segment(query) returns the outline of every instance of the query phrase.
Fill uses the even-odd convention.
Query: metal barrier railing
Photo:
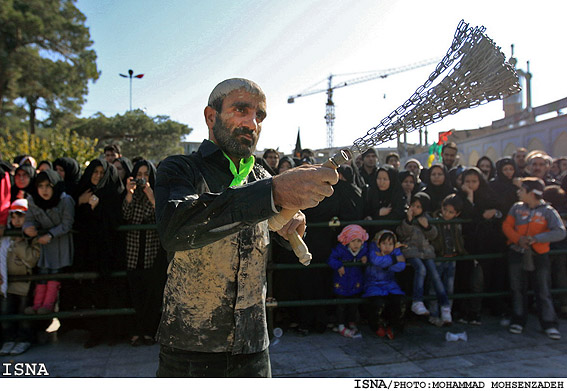
[[[133,315],[135,312],[133,308],[119,308],[117,309],[88,309],[72,311],[65,311],[49,314],[21,315],[0,315],[0,321],[37,320],[51,319],[55,317],[60,318],[75,318],[122,315]],[[282,301],[274,299],[266,303],[266,307],[269,311],[279,307],[291,307],[345,304],[354,303],[366,303],[367,299],[362,298],[340,299],[329,299]],[[11,276],[10,281],[64,280],[81,280],[96,279],[101,277],[101,273],[95,272],[80,272],[76,273],[67,273]],[[391,226],[400,224],[401,220],[372,220],[340,221],[335,218],[328,222],[312,223],[307,226],[320,228],[345,226],[351,224],[357,224],[363,226]],[[491,253],[487,254],[464,255],[447,258],[443,257],[436,257],[434,261],[462,261],[500,258],[505,257],[507,253]],[[450,299],[483,298],[509,296],[510,292],[485,292],[483,293],[465,293],[449,295]],[[269,262],[267,269],[270,274],[276,270],[305,269],[305,266],[299,263],[295,264],[281,264]],[[154,224],[145,224],[143,225],[122,225],[116,228],[117,231],[154,230],[158,227]],[[451,223],[455,224],[472,222],[472,220],[458,219],[447,221],[432,218],[431,223],[436,224]],[[115,271],[103,276],[113,278],[121,278],[126,276],[126,271]],[[21,236],[21,230],[6,230],[4,236]],[[327,263],[311,263],[310,268],[328,268]],[[567,254],[567,250],[550,250],[549,255]],[[567,293],[567,289],[553,289],[551,294]],[[344,263],[344,265],[362,267],[360,263]],[[425,299],[433,299],[433,296],[426,296]]]

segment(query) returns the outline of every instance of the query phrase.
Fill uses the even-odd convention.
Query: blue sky
[[[525,70],[528,59],[532,75],[532,102],[535,107],[567,96],[567,83],[563,71],[567,62],[567,52],[564,48],[567,2],[556,0],[536,2],[531,1],[485,0],[470,1],[368,0],[345,1],[335,0],[240,1],[216,0],[205,1],[187,0],[79,0],[76,5],[85,14],[98,57],[97,63],[102,75],[96,83],[91,84],[82,115],[88,117],[99,111],[110,117],[129,109],[129,81],[118,76],[132,68],[136,74],[143,73],[145,78],[133,80],[133,107],[145,109],[149,115],[166,115],[193,128],[188,141],[200,141],[208,136],[202,113],[209,93],[218,82],[230,77],[244,77],[256,81],[266,92],[268,104],[268,114],[258,146],[259,150],[272,147],[289,154],[292,149],[300,126],[303,147],[321,148],[326,146],[325,93],[298,98],[293,105],[287,103],[288,96],[298,94],[315,85],[324,89],[328,75],[395,68],[433,58],[441,58],[448,49],[459,21],[463,18],[473,26],[484,25],[489,36],[510,56],[510,44],[514,44],[518,67]],[[406,100],[434,69],[434,64],[427,67],[335,90],[334,97],[336,107],[335,146],[348,146]],[[487,125],[503,116],[501,102],[495,102],[478,108],[463,111],[430,127],[430,134],[450,129],[469,129]],[[408,136],[410,143],[418,140],[417,132]],[[348,80],[352,75],[334,80]]]

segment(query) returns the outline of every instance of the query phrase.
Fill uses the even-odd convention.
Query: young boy
[[[1,242],[0,249],[0,263],[6,265],[7,275],[23,275],[30,274],[37,263],[40,255],[40,247],[36,240],[25,239],[22,235],[14,237],[4,237]],[[6,321],[1,324],[4,342],[0,351],[0,355],[16,355],[24,353],[31,345],[33,332],[29,321],[14,322]],[[23,314],[27,304],[30,285],[30,281],[12,282],[8,280],[6,295],[0,294],[0,314]],[[9,212],[9,223],[8,228],[21,229],[23,225],[28,207],[27,199],[18,199],[11,204]]]
[[[367,232],[359,225],[354,224],[345,226],[337,238],[339,243],[332,251],[328,260],[328,265],[335,270],[333,280],[334,294],[340,298],[349,298],[358,297],[362,293],[363,275],[362,268],[357,266],[351,267],[345,267],[343,263],[348,262],[360,262],[365,264],[367,260],[367,247],[365,242],[369,237]],[[359,331],[356,326],[357,314],[357,304],[353,303],[349,304],[337,304],[338,331],[342,336],[349,337],[355,337]]]
[[[536,293],[536,302],[541,326],[549,338],[556,340],[562,338],[557,328],[558,324],[550,291],[551,267],[548,253],[550,249],[550,243],[562,240],[566,236],[565,228],[557,211],[542,199],[544,188],[543,180],[533,177],[521,179],[521,186],[518,192],[520,202],[514,204],[510,210],[503,224],[503,231],[507,238],[510,246],[508,258],[510,283],[512,296],[512,316],[509,332],[516,334],[522,333],[526,323],[528,314],[527,283],[529,272],[534,272],[534,289]]]
[[[425,278],[429,275],[437,296],[438,301],[441,306],[441,317],[443,321],[448,324],[452,322],[450,303],[446,292],[437,270],[434,259],[435,257],[435,250],[431,243],[436,238],[438,234],[436,227],[430,224],[426,212],[429,206],[430,199],[429,195],[423,192],[418,192],[412,196],[410,206],[407,212],[407,216],[397,228],[397,232],[401,242],[408,246],[401,250],[404,256],[414,269],[413,290],[413,294],[411,310],[417,315],[429,317],[430,313],[423,303]]]
[[[435,249],[435,253],[439,257],[449,258],[466,254],[461,224],[448,223],[438,225],[438,236],[434,239],[432,243]],[[463,200],[455,194],[449,194],[442,202],[440,210],[434,213],[434,217],[447,221],[457,218],[461,214],[463,207]],[[453,294],[456,266],[456,261],[437,261],[436,265],[438,273],[448,296]],[[432,301],[431,306],[431,315],[429,319],[430,323],[439,326],[447,325],[447,323],[442,321],[438,316],[439,312],[436,303]],[[452,306],[452,300],[450,300],[450,306]]]

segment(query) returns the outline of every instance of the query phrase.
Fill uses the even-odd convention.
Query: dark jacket
[[[400,249],[395,249],[390,255],[378,255],[379,250],[375,242],[371,242],[369,246],[368,257],[368,261],[365,273],[364,290],[363,297],[380,296],[384,296],[392,294],[399,295],[403,295],[404,293],[395,280],[395,273],[403,271],[406,266],[406,262],[398,262],[396,258],[401,253]]]
[[[428,228],[423,228],[419,223],[416,215],[410,223],[407,218],[403,219],[401,224],[397,227],[396,231],[401,242],[408,245],[401,250],[403,254],[407,259],[411,258],[428,259],[435,258],[435,251],[433,245],[430,243],[437,237],[438,232],[436,227],[430,223]]]
[[[184,350],[208,352],[231,352],[236,355],[264,351],[268,345],[265,305],[267,250],[270,241],[267,219],[276,213],[272,210],[272,179],[262,167],[255,165],[247,178],[248,183],[241,186],[229,187],[233,178],[229,165],[220,148],[206,139],[195,154],[168,157],[159,165],[155,189],[157,225],[162,244],[167,251],[170,263],[164,297],[163,315],[158,334],[160,344]]]
[[[330,267],[335,271],[333,277],[333,285],[334,293],[341,296],[352,296],[361,293],[363,288],[363,274],[362,267],[357,266],[345,267],[345,273],[342,277],[339,275],[337,270],[344,266],[343,263],[352,262],[360,262],[361,258],[367,255],[367,244],[364,243],[357,255],[353,255],[347,246],[340,243],[332,250],[327,262]]]
[[[467,253],[465,249],[461,223],[452,223],[450,224],[441,224],[437,225],[438,236],[432,241],[435,251],[437,257],[463,255]],[[454,254],[447,254],[448,250],[446,244],[447,242],[452,243],[454,247]],[[442,219],[441,211],[437,211],[433,216]]]

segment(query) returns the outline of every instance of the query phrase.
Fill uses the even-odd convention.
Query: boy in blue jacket
[[[368,233],[359,225],[352,224],[345,227],[338,236],[339,243],[332,251],[327,262],[329,266],[335,270],[333,278],[334,293],[339,298],[348,298],[359,297],[362,292],[363,276],[362,268],[359,266],[345,267],[344,262],[360,262],[365,265],[367,258],[367,249],[366,240],[368,240]],[[357,316],[357,304],[352,303],[350,304],[337,304],[337,313],[338,331],[342,336],[354,338],[358,332],[356,324]]]
[[[405,294],[395,280],[395,273],[403,271],[406,266],[405,258],[400,250],[401,244],[397,243],[396,235],[391,230],[383,230],[377,233],[368,250],[368,257],[369,261],[366,268],[363,297],[370,297],[369,323],[372,330],[380,337],[386,336],[390,339],[394,338],[394,329],[402,330],[403,326],[402,322],[406,308]]]

